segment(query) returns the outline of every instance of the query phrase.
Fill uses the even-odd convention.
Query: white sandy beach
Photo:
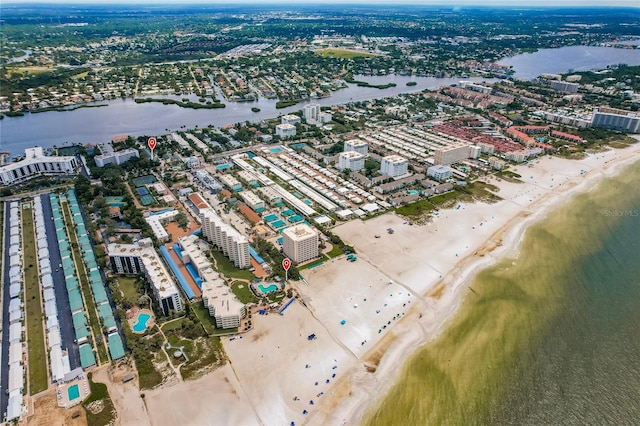
[[[626,149],[602,152],[578,161],[544,157],[532,167],[522,166],[511,169],[522,175],[522,183],[488,181],[500,187],[498,195],[504,199],[494,204],[463,204],[457,209],[441,210],[433,221],[425,225],[410,225],[402,218],[390,213],[365,222],[354,220],[338,227],[333,231],[356,248],[358,260],[352,263],[340,258],[303,272],[306,281],[296,285],[306,306],[299,302],[292,304],[283,315],[254,316],[255,329],[240,339],[221,339],[231,363],[200,379],[144,393],[150,424],[313,424],[358,424],[369,408],[385,395],[408,357],[421,345],[434,338],[456,311],[464,297],[472,274],[504,256],[513,254],[527,227],[577,192],[589,190],[601,177],[612,175],[624,165],[640,159],[640,144]],[[306,336],[314,332],[318,339],[309,341]],[[386,233],[387,227],[393,227],[394,234]]]

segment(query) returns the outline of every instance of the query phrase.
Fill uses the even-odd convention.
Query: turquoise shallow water
[[[623,425],[640,424],[640,282],[640,164],[636,163],[616,178],[606,180],[594,190],[576,197],[527,231],[517,259],[507,259],[479,274],[471,284],[476,293],[466,297],[462,307],[440,337],[417,351],[405,366],[389,394],[365,418],[366,423],[379,425],[409,424],[446,425]]]

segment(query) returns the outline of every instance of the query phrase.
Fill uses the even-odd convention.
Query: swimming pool
[[[303,217],[299,215],[295,215],[288,218],[289,222],[293,223],[298,222],[303,220]]]
[[[216,170],[222,170],[227,169],[231,167],[231,165],[227,163],[226,163],[224,164],[223,164],[216,166]]]
[[[271,148],[270,151],[272,153],[278,153],[282,151],[282,148],[278,147],[274,147],[276,148]]]
[[[287,217],[295,214],[294,210],[288,209],[281,213],[283,217]]]
[[[149,320],[152,317],[148,314],[144,313],[140,313],[138,316],[138,319],[136,323],[132,327],[134,332],[140,333],[145,331],[146,329],[146,325]]]
[[[280,228],[284,226],[285,226],[285,222],[281,220],[276,220],[278,221],[271,222],[271,225],[275,228]]]
[[[78,384],[74,384],[67,389],[68,397],[68,398],[70,402],[80,397],[79,385]]]
[[[278,288],[279,287],[275,284],[272,284],[268,286],[265,287],[263,284],[259,284],[258,287],[261,293],[266,294],[277,290]]]
[[[419,191],[415,190],[409,190],[406,192],[410,195],[418,195],[419,193]]]

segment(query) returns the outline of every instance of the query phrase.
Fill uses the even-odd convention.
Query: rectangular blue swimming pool
[[[67,389],[68,397],[69,401],[71,402],[80,397],[79,385],[78,384],[74,384]]]

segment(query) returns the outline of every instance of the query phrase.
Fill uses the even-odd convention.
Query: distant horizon
[[[533,7],[548,7],[552,8],[563,7],[596,7],[600,8],[619,7],[635,8],[640,9],[640,2],[636,0],[621,0],[607,1],[604,5],[602,0],[526,0],[522,1],[510,0],[458,0],[454,2],[447,2],[443,0],[401,0],[395,1],[390,5],[388,1],[380,0],[369,1],[365,0],[251,0],[225,0],[218,2],[207,0],[189,0],[183,1],[175,0],[90,0],[9,0],[1,3],[5,5],[35,5],[58,4],[103,5],[174,5],[196,5],[225,6],[242,4],[247,5],[289,5],[293,6],[304,5],[329,5],[396,6],[404,5],[427,6],[439,6],[455,8],[466,7],[506,7],[510,8]]]

